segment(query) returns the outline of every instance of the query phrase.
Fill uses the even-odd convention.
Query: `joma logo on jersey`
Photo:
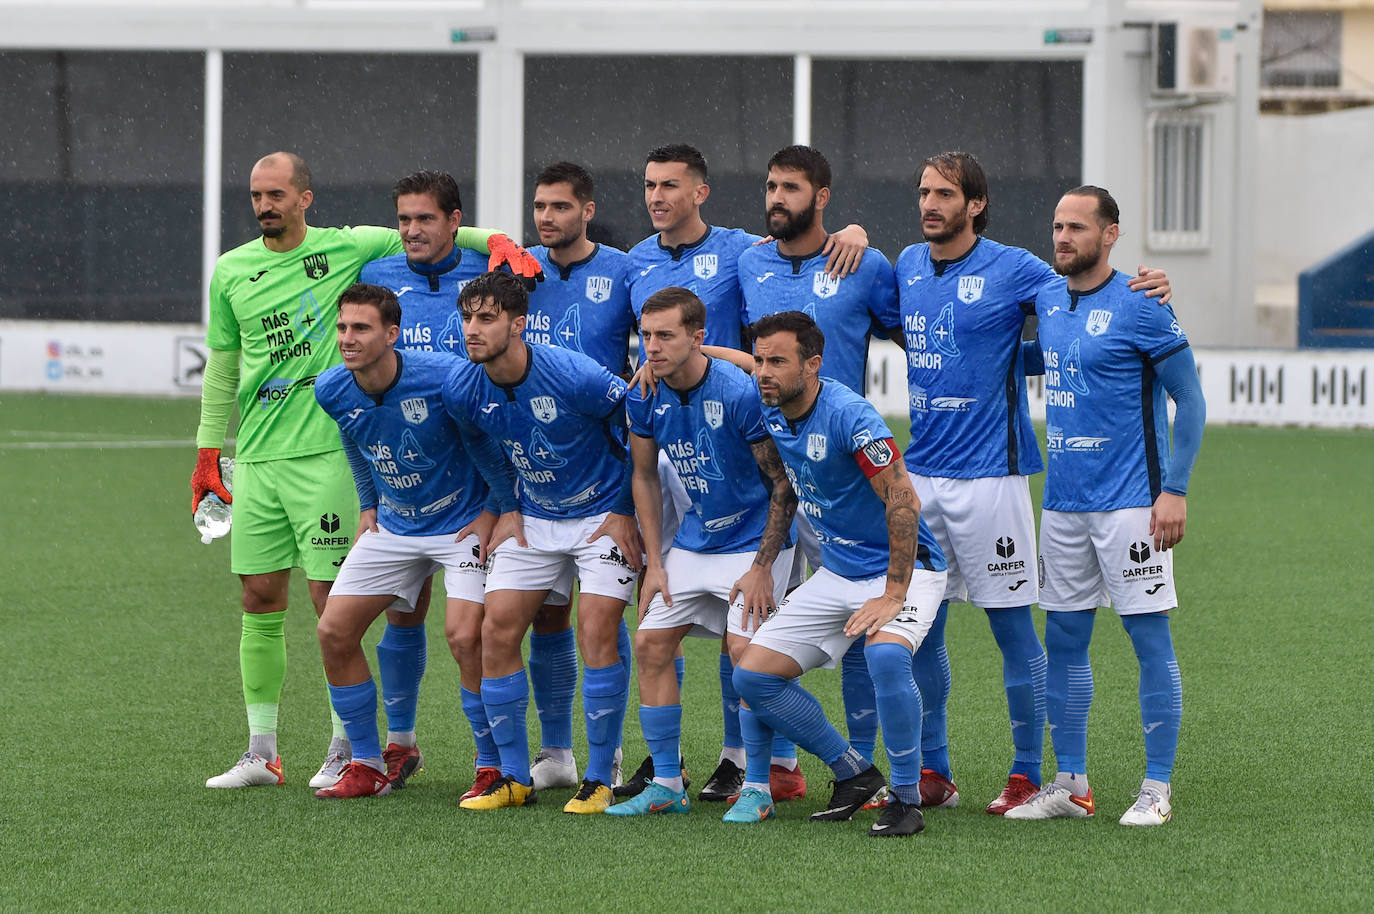
[[[308,255],[302,261],[305,274],[310,280],[319,280],[329,273],[328,257],[323,253]]]
[[[552,423],[558,416],[555,399],[549,396],[531,398],[530,406],[535,418],[544,423]]]
[[[704,279],[710,279],[717,275],[718,271],[718,256],[715,254],[699,254],[694,256],[693,263],[694,274],[699,278]]]
[[[981,299],[985,282],[984,276],[964,276],[959,278],[957,295],[960,300],[965,303],[971,303]]]
[[[1106,332],[1113,316],[1112,311],[1105,309],[1094,309],[1089,312],[1085,326],[1086,332],[1090,335],[1096,337]]]
[[[808,434],[806,452],[806,456],[814,462],[819,462],[825,459],[827,452],[827,442],[825,434],[813,433]]]
[[[702,405],[705,420],[708,426],[714,429],[718,429],[722,427],[723,421],[723,402],[715,400],[704,400]]]
[[[427,402],[423,397],[404,399],[400,401],[401,412],[406,422],[417,425],[423,423],[429,416]]]
[[[613,285],[612,278],[603,276],[592,276],[587,278],[584,297],[596,303],[601,303],[609,299]]]
[[[828,298],[834,296],[838,291],[840,282],[839,278],[832,277],[824,271],[815,271],[813,278],[813,294],[820,298]]]

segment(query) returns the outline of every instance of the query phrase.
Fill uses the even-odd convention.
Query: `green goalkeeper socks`
[[[286,652],[284,634],[285,611],[261,614],[243,613],[240,649],[241,674],[250,735],[276,734],[277,712],[283,686],[286,666]]]

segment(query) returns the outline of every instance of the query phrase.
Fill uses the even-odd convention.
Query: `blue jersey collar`
[[[697,240],[686,242],[677,246],[667,246],[663,244],[661,233],[658,237],[658,245],[661,250],[670,255],[673,261],[678,261],[686,251],[696,248],[705,242],[712,235],[713,227],[708,224],[704,233]]]

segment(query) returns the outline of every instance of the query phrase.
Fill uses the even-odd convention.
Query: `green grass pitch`
[[[1369,866],[1374,563],[1365,551],[1374,529],[1374,433],[1211,427],[1193,481],[1188,535],[1175,560],[1181,605],[1173,624],[1186,695],[1172,825],[1130,830],[1115,824],[1144,772],[1134,657],[1115,617],[1101,613],[1092,652],[1098,687],[1090,732],[1089,771],[1101,811],[1094,820],[1018,823],[988,817],[981,807],[1001,789],[1010,755],[999,659],[981,610],[954,606],[947,631],[956,683],[949,718],[960,807],[928,813],[926,833],[907,841],[866,838],[869,813],[843,825],[806,822],[828,795],[824,765],[804,757],[811,792],[764,826],[731,828],[718,822],[723,806],[697,803],[689,816],[624,821],[563,815],[561,791],[531,809],[482,814],[459,811],[455,800],[471,779],[472,742],[460,712],[457,675],[438,624],[430,624],[430,664],[418,720],[428,768],[403,792],[375,801],[321,803],[305,786],[329,738],[326,698],[305,588],[297,582],[287,629],[290,662],[280,728],[286,787],[212,792],[200,786],[242,752],[246,731],[237,669],[238,585],[228,571],[228,544],[200,545],[187,512],[196,402],[0,394],[0,486],[7,521],[0,561],[4,622],[0,644],[7,765],[0,810],[0,910],[845,910],[1353,910],[1374,896],[1374,867]],[[698,784],[717,760],[720,714],[714,644],[689,643],[683,746]],[[818,672],[806,681],[833,712],[839,709],[838,673]],[[624,744],[631,768],[645,753],[632,697]]]

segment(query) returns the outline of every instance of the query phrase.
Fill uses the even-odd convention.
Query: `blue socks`
[[[769,783],[770,775],[770,746],[776,755],[778,742],[786,738],[776,734],[748,707],[741,707],[739,717],[746,757],[745,782],[755,786],[762,785],[766,787]],[[787,745],[792,745],[795,754],[795,745],[788,741]]]
[[[574,631],[571,627],[563,631],[551,634],[531,633],[528,669],[541,729],[541,746],[571,750],[573,707],[577,676],[577,655]]]
[[[681,778],[680,747],[682,705],[677,704],[666,706],[641,706],[639,713],[642,731],[653,761],[655,780],[673,780]]]
[[[524,668],[515,673],[502,677],[483,679],[480,693],[485,708],[492,737],[499,750],[503,775],[512,777],[524,784],[531,784],[526,718],[529,696],[529,686]]]
[[[1169,783],[1176,754],[1181,718],[1182,701],[1181,680],[1171,638],[1168,615],[1164,613],[1122,615],[1122,622],[1132,641],[1139,664],[1139,698],[1147,764],[1146,778]]]
[[[427,664],[427,643],[425,625],[402,627],[387,623],[383,636],[376,647],[380,680],[389,730],[399,733],[409,733],[414,731],[420,684]]]
[[[1089,657],[1089,649],[1096,613],[1092,611],[1069,612],[1052,611],[1047,613],[1045,644],[1049,661],[1046,690],[1047,713],[1060,774],[1086,775],[1087,722],[1094,691],[1094,683]]]
[[[498,747],[492,735],[492,730],[488,722],[486,711],[481,694],[460,687],[462,709],[469,722],[474,738],[477,753],[475,762],[477,767],[501,767],[501,761]]]
[[[377,688],[373,679],[369,678],[363,682],[350,686],[328,686],[332,706],[343,723],[345,731],[352,746],[355,760],[378,759],[382,756],[377,723]]]
[[[620,661],[626,672],[627,678],[633,674],[633,661],[631,640],[627,624],[622,615],[617,633],[617,650]]]
[[[861,636],[855,640],[841,660],[841,688],[850,745],[871,761],[874,756],[879,725],[879,716],[874,694],[874,686],[865,657],[865,638]]]
[[[719,671],[724,732],[722,746],[728,749],[736,749],[744,747],[744,741],[741,733],[740,714],[741,709],[740,696],[733,681],[735,669],[728,654],[722,652],[719,656]]]
[[[867,644],[864,652],[875,689],[877,709],[880,716],[891,772],[890,780],[893,785],[915,786],[919,784],[921,767],[920,744],[922,709],[920,695],[912,675],[913,655],[905,644],[889,643]]]
[[[1022,775],[1040,785],[1045,723],[1046,654],[1037,635],[1029,605],[1021,607],[985,610],[994,637],[1003,655],[1003,679],[1007,700],[1015,758],[1009,773]]]
[[[583,687],[583,703],[589,747],[589,760],[584,777],[588,780],[598,781],[609,787],[612,781],[611,776],[615,750],[619,747],[627,708],[629,685],[629,677],[624,664],[618,662],[609,666],[584,668]]]
[[[772,675],[736,668],[734,675],[734,684],[755,715],[768,727],[793,739],[798,745],[817,756],[834,770],[839,779],[853,776],[866,768],[866,763],[853,771],[848,771],[855,763],[850,754],[862,759],[826,718],[819,702],[795,681]],[[837,764],[841,765],[847,773],[841,774]]]
[[[674,658],[674,663],[675,673],[680,696],[685,675],[685,657],[679,656]]]
[[[948,601],[942,601],[930,629],[913,658],[913,675],[918,686],[923,706],[923,716],[921,733],[922,766],[952,780],[948,749],[947,722],[947,705],[952,683],[951,670],[945,640],[945,632],[948,610]]]

